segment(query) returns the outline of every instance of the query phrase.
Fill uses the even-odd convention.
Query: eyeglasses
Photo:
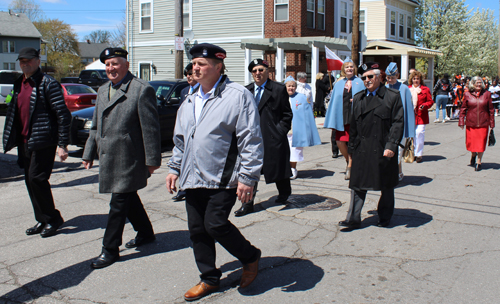
[[[377,75],[375,75],[371,74],[373,75],[362,76],[360,77],[362,81],[365,81],[368,77],[368,79],[372,79]]]
[[[262,72],[260,73],[264,72],[265,69],[261,68],[257,69],[253,69],[252,72],[253,73]]]

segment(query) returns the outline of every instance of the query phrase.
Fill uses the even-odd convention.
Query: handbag
[[[403,159],[405,163],[410,163],[414,162],[415,158],[414,149],[414,139],[412,138],[407,138],[403,152]]]
[[[493,129],[491,129],[490,132],[488,142],[488,146],[494,146],[496,142],[496,139],[495,138]]]

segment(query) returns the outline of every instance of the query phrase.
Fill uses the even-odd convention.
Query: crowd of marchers
[[[218,290],[222,273],[216,266],[216,242],[240,261],[243,269],[239,288],[247,288],[258,275],[262,251],[250,243],[228,219],[238,199],[241,203],[234,212],[237,217],[254,212],[254,201],[262,174],[267,184],[274,183],[277,189],[276,204],[287,204],[292,191],[291,180],[298,177],[297,163],[304,160],[304,148],[321,144],[314,114],[325,117],[324,126],[332,130],[332,151],[335,158],[339,150],[346,162],[345,178],[351,191],[348,214],[345,220],[338,223],[344,231],[361,228],[361,211],[368,191],[381,191],[377,209],[379,227],[389,227],[395,206],[394,189],[404,177],[402,170],[402,155],[412,152],[418,164],[423,161],[425,127],[429,122],[429,110],[436,101],[436,121],[441,110],[443,122],[458,116],[458,127],[465,129],[466,149],[471,152],[471,166],[480,171],[483,155],[495,124],[494,104],[498,107],[500,89],[496,79],[490,84],[479,76],[466,79],[457,76],[453,85],[447,75],[437,81],[432,93],[424,84],[422,73],[412,68],[406,84],[397,80],[401,78],[396,62],[383,67],[378,62],[367,62],[358,67],[347,58],[341,67],[341,78],[328,87],[324,74],[318,75],[315,100],[305,72],[299,72],[296,79],[289,75],[283,83],[270,80],[269,63],[257,58],[247,66],[255,81],[245,87],[231,81],[225,73],[226,51],[218,46],[202,42],[189,50],[192,60],[184,70],[189,86],[183,90],[174,131],[172,156],[168,163],[169,172],[166,178],[166,189],[178,200],[185,199],[189,233],[197,267],[200,272],[200,281],[183,295],[186,301],[196,300]],[[120,48],[106,48],[100,55],[110,81],[99,88],[90,131],[82,157],[84,167],[91,170],[95,157],[99,158],[99,193],[111,193],[109,213],[100,254],[89,265],[95,269],[107,267],[119,260],[125,222],[129,220],[137,234],[124,247],[134,248],[154,242],[156,237],[147,213],[137,191],[147,186],[148,178],[161,166],[161,140],[155,89],[129,71],[128,52]],[[26,235],[54,236],[64,223],[61,213],[56,209],[49,182],[56,152],[62,162],[67,158],[71,116],[64,101],[60,84],[52,77],[41,72],[39,49],[22,48],[18,57],[23,74],[15,83],[11,101],[8,106],[3,137],[3,147],[5,152],[17,147],[19,167],[24,168],[26,186],[34,211],[36,224],[26,230]]]

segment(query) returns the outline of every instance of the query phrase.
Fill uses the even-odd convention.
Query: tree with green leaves
[[[113,39],[113,36],[111,32],[107,30],[94,30],[89,34],[85,36],[84,35],[84,40],[89,41],[92,43],[106,43],[110,44],[112,39]]]
[[[39,5],[35,0],[12,0],[9,5],[8,8],[14,12],[18,13],[22,13],[24,14],[33,22],[40,20],[44,18],[44,14]]]

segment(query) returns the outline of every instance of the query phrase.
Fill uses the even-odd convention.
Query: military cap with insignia
[[[121,48],[107,48],[103,50],[100,55],[100,61],[105,64],[105,60],[110,59],[108,58],[121,57],[127,59],[128,52],[125,50]]]
[[[269,65],[267,61],[262,59],[255,59],[249,64],[248,69],[251,73],[252,71],[255,66],[261,65],[267,68],[269,67]]]
[[[184,76],[187,76],[188,72],[192,70],[193,66],[193,65],[194,64],[191,63],[187,64],[184,70]]]
[[[192,47],[189,52],[192,56],[192,58],[208,58],[222,60],[226,58],[226,51],[220,47],[219,46],[207,43],[201,43],[203,44],[198,44]]]
[[[363,74],[371,70],[380,69],[380,66],[378,62],[368,62],[363,64],[358,67],[358,73],[362,75]]]

